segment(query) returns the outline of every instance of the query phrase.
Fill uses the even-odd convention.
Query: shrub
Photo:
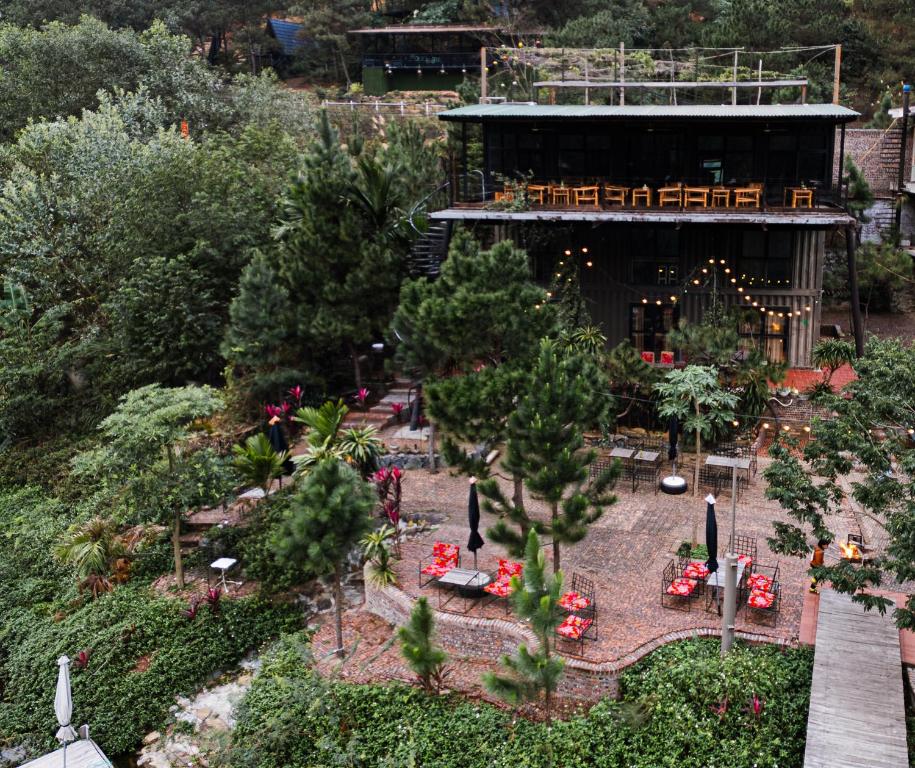
[[[74,656],[82,649],[92,649],[86,667],[72,671],[74,723],[90,722],[94,737],[111,755],[134,749],[145,733],[162,725],[176,694],[190,694],[215,671],[234,665],[245,652],[282,632],[294,629],[300,621],[294,608],[275,608],[253,599],[226,600],[217,611],[199,611],[194,622],[182,615],[182,602],[155,596],[145,589],[128,585],[90,602],[56,622],[21,608],[9,613],[0,630],[0,645],[6,652],[0,659],[0,685],[5,691],[0,706],[0,732],[14,743],[22,742],[35,749],[53,747],[56,724],[53,705],[57,673],[56,659],[64,653]]]
[[[286,637],[266,656],[263,667],[244,700],[229,759],[230,765],[261,768],[337,765],[340,755],[358,755],[358,764],[375,766],[434,765],[438,768],[619,768],[665,768],[686,765],[773,768],[802,764],[812,658],[811,650],[737,646],[723,661],[717,641],[703,639],[664,646],[624,673],[621,682],[623,702],[601,701],[586,714],[546,725],[512,717],[503,710],[453,695],[434,697],[404,685],[351,685],[323,680],[310,668],[307,649],[301,635]],[[754,691],[765,704],[759,719],[746,708]],[[641,723],[628,715],[636,706],[648,716]]]

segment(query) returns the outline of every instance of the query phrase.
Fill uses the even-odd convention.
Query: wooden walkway
[[[899,634],[889,612],[882,617],[876,610],[866,613],[847,596],[823,589],[820,599],[804,768],[906,768],[908,763]]]

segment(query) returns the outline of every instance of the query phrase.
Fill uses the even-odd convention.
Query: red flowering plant
[[[222,592],[217,588],[209,588],[204,599],[211,611],[215,614],[219,613],[221,605]]]
[[[199,607],[201,600],[197,597],[193,597],[189,602],[188,608],[181,612],[184,617],[190,621],[195,620],[197,616]]]
[[[281,417],[283,416],[283,412],[281,407],[274,404],[266,404],[265,407],[265,411],[267,415],[268,420],[278,416]]]
[[[294,403],[297,409],[301,407],[304,391],[300,384],[290,388],[288,394]]]
[[[404,409],[404,403],[395,402],[391,404],[392,412],[397,423],[400,423],[402,418],[402,413]]]
[[[746,712],[752,716],[757,723],[759,721],[764,709],[764,701],[754,692],[751,697],[746,708]]]
[[[81,650],[77,653],[73,661],[73,667],[76,669],[83,669],[87,668],[92,651],[93,650],[86,648],[88,649]]]
[[[403,471],[397,467],[383,467],[373,474],[372,479],[382,504],[382,508],[388,520],[395,530],[399,529]],[[400,558],[400,539],[398,535],[394,540],[395,555]]]
[[[364,411],[366,408],[366,404],[369,394],[369,389],[363,387],[358,390],[356,397],[360,406]]]

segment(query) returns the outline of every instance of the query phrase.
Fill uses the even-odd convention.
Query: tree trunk
[[[861,357],[864,353],[864,331],[861,313],[857,269],[855,248],[857,233],[855,226],[848,226],[845,230],[847,265],[850,294],[850,300],[856,357]]]
[[[180,533],[181,515],[177,511],[174,515],[172,537],[175,570],[177,585],[179,589],[183,589],[185,586],[182,555],[181,550]]]
[[[347,342],[347,346],[353,365],[355,384],[358,389],[362,389],[363,386],[361,370],[358,353],[353,342]]]
[[[513,477],[513,481],[514,489],[512,497],[512,502],[515,508],[519,510],[524,510],[523,491],[523,477],[516,473]]]
[[[334,592],[335,612],[335,619],[336,647],[335,654],[340,658],[344,657],[342,624],[343,602],[343,597],[341,579],[341,569],[339,564],[335,566],[333,588]]]
[[[552,545],[553,549],[553,570],[554,574],[558,572],[561,566],[560,561],[560,543],[556,538],[555,533],[551,531],[553,539]],[[551,520],[554,524],[558,518],[558,505],[555,501],[551,506]]]
[[[431,472],[435,473],[437,470],[435,458],[435,428],[433,423],[429,420],[428,427],[429,430],[428,435],[428,449],[429,467]]]
[[[551,693],[548,687],[545,691],[545,712],[546,720],[548,727],[551,723]]]

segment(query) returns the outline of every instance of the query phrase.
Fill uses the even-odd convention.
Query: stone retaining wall
[[[441,645],[451,656],[468,656],[496,660],[503,654],[512,654],[522,642],[532,649],[537,647],[538,641],[531,631],[517,622],[509,619],[493,619],[436,611],[436,626]],[[708,627],[682,630],[657,637],[618,660],[606,662],[593,662],[566,656],[565,672],[560,683],[558,695],[593,704],[605,697],[619,698],[619,676],[621,672],[651,652],[666,644],[699,636],[720,636],[720,631]],[[414,599],[395,586],[378,588],[366,578],[364,609],[398,626],[407,623]],[[787,645],[786,641],[768,636],[738,632],[737,637],[748,642]]]

